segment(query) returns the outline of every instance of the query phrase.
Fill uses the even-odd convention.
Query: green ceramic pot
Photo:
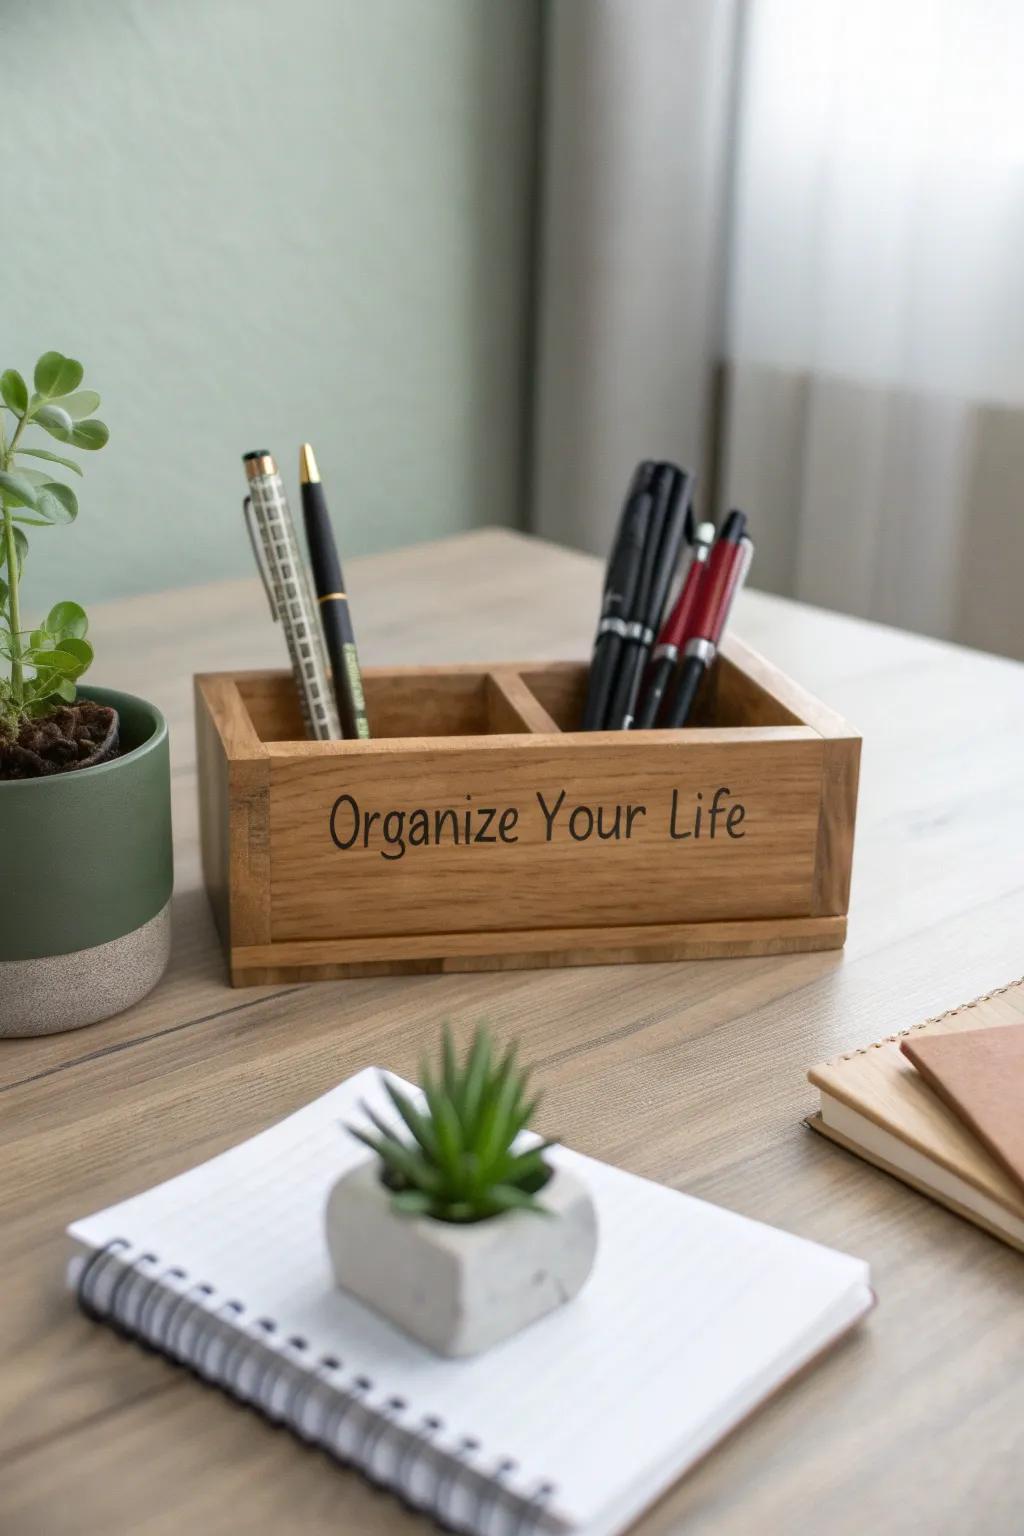
[[[163,975],[170,949],[170,902],[173,882],[168,731],[161,712],[140,698],[113,690],[83,686],[80,694],[119,711],[122,757],[96,766],[38,779],[0,782],[0,1035],[38,1035],[77,1028],[120,1012],[145,995]]]

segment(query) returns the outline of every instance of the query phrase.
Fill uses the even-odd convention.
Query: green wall
[[[37,530],[24,582],[30,610],[61,596],[85,600],[252,572],[240,516],[243,450],[269,447],[295,487],[299,441],[314,442],[345,552],[353,554],[520,518],[535,157],[539,11],[533,0],[35,0],[0,6],[0,55],[4,87],[0,363],[29,374],[36,355],[52,347],[81,358],[112,433],[108,448],[88,458],[78,523],[68,530]]]

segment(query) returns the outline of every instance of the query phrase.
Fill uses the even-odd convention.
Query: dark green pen
[[[331,665],[334,689],[344,737],[348,739],[369,738],[370,734],[366,712],[362,680],[348,600],[319,472],[311,444],[305,443],[300,449],[300,478],[302,506],[308,547],[326,646]]]

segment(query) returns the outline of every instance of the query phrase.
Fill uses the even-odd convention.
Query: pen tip
[[[300,449],[300,483],[320,483],[320,477],[312,446],[308,443],[303,443]]]

